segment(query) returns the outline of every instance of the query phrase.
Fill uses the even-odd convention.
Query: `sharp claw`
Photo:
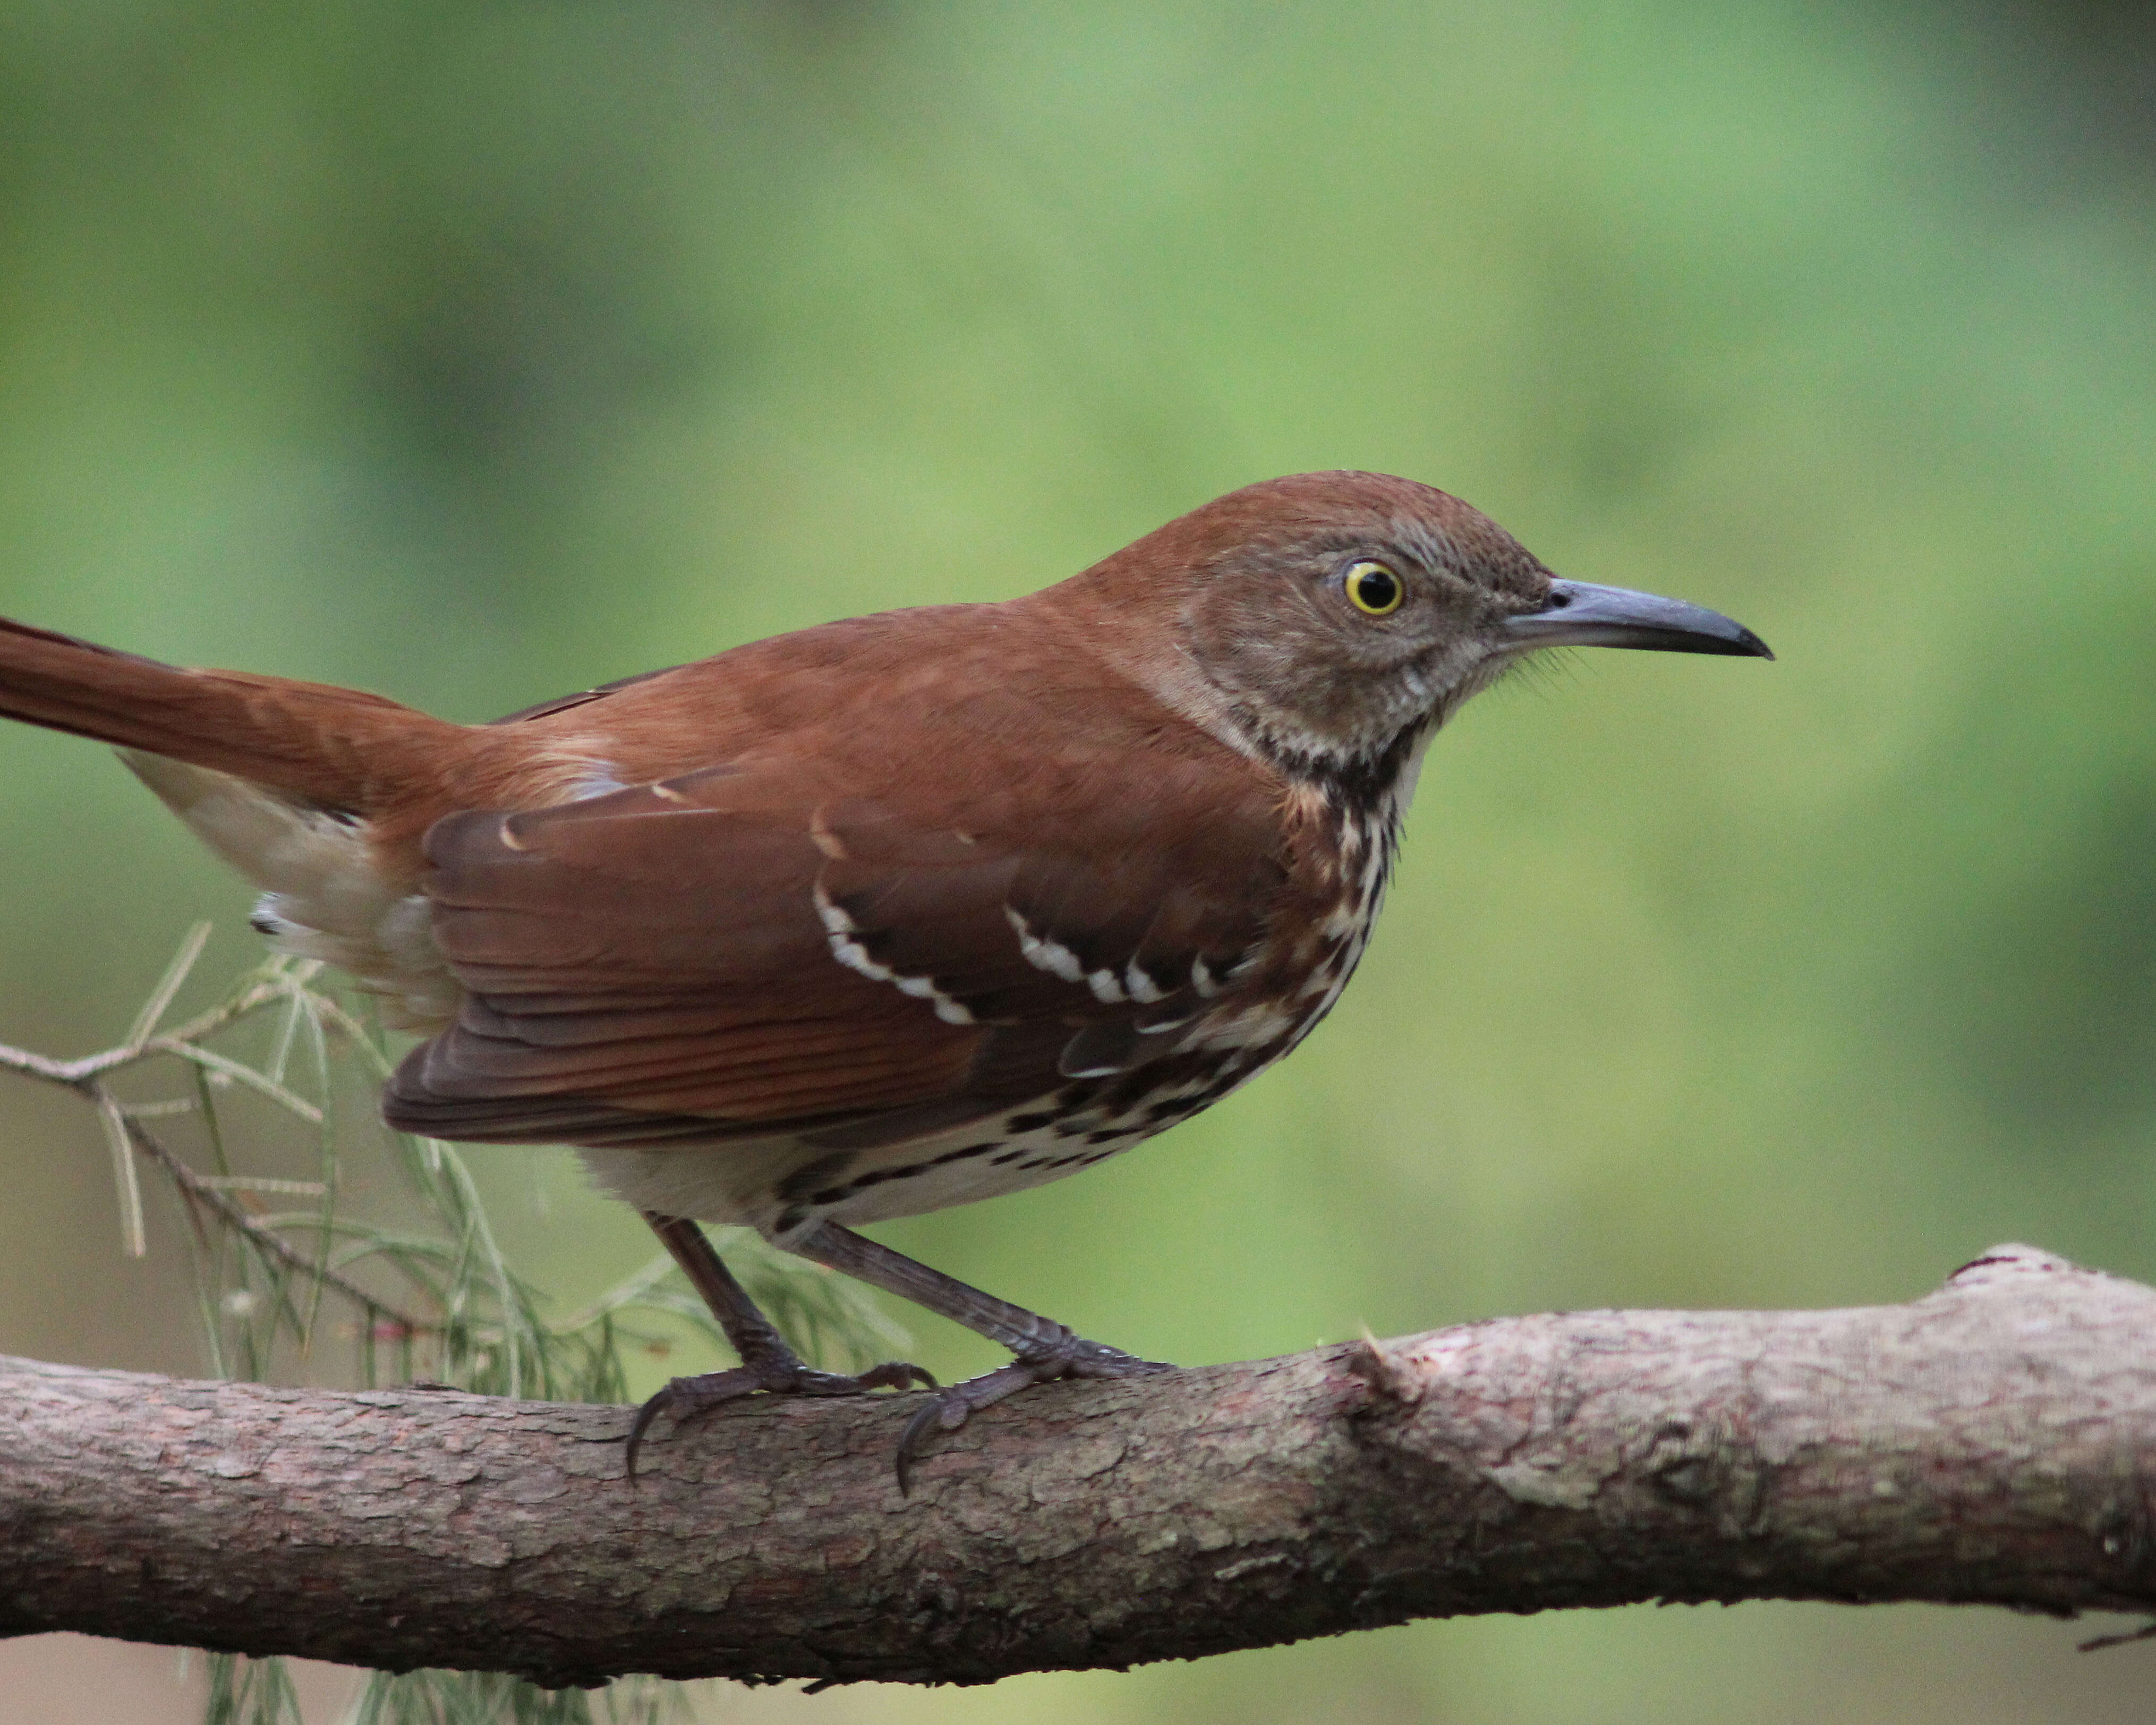
[[[627,1438],[625,1456],[625,1472],[628,1481],[633,1488],[637,1481],[636,1463],[639,1452],[646,1433],[661,1409],[664,1391],[646,1400],[639,1409]]]
[[[763,1360],[698,1378],[675,1378],[640,1405],[625,1440],[625,1472],[632,1486],[636,1481],[636,1461],[646,1435],[661,1414],[671,1412],[677,1424],[703,1414],[724,1403],[754,1394],[831,1395],[854,1394],[885,1387],[904,1391],[916,1378],[933,1391],[937,1381],[922,1368],[905,1362],[886,1362],[856,1377],[811,1371],[789,1355],[783,1360]]]
[[[677,1425],[727,1401],[752,1393],[760,1387],[752,1368],[738,1368],[698,1378],[674,1378],[640,1405],[628,1436],[625,1452],[625,1471],[632,1486],[636,1480],[635,1462],[645,1435],[661,1413],[673,1412]]]
[[[897,1485],[902,1497],[910,1496],[911,1480],[911,1465],[916,1450],[932,1425],[938,1420],[942,1412],[942,1396],[938,1395],[935,1401],[916,1414],[905,1427],[896,1449],[895,1461]]]
[[[909,1496],[915,1462],[930,1431],[956,1431],[975,1413],[984,1410],[1035,1384],[1066,1378],[1111,1378],[1174,1370],[1171,1365],[1144,1360],[1073,1337],[1064,1348],[1019,1358],[991,1372],[942,1389],[910,1420],[901,1435],[894,1461],[901,1496]]]

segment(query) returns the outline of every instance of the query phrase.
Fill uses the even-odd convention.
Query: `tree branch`
[[[2066,1615],[2084,1609],[2156,1612],[2156,1291],[2003,1246],[1909,1306],[1811,1312],[1591,1312],[1526,1317],[1153,1378],[1047,1387],[937,1440],[902,1500],[891,1465],[905,1399],[746,1403],[657,1438],[634,1488],[621,1472],[625,1409],[408,1390],[347,1394],[162,1378],[0,1360],[0,1634],[63,1630],[402,1669],[430,1665],[512,1671],[556,1686],[637,1670],[668,1675],[973,1682],[1029,1670],[1128,1666],[1439,1615],[1675,1599],[1984,1601]]]

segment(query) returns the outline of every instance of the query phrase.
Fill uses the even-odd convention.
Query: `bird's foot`
[[[640,1406],[627,1438],[626,1474],[632,1484],[635,1481],[637,1456],[648,1430],[662,1413],[671,1415],[677,1425],[724,1404],[754,1394],[838,1396],[863,1393],[879,1389],[906,1389],[916,1384],[932,1391],[937,1388],[936,1378],[923,1368],[906,1362],[885,1362],[853,1376],[811,1368],[790,1352],[759,1354],[732,1369],[673,1379]]]
[[[956,1430],[974,1414],[1033,1385],[1066,1378],[1116,1378],[1175,1370],[1167,1363],[1145,1360],[1108,1346],[1074,1337],[1027,1350],[1005,1366],[937,1391],[927,1404],[909,1421],[900,1439],[895,1463],[901,1496],[910,1493],[912,1466],[931,1432]]]

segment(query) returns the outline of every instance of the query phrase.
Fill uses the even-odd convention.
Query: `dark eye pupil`
[[[1389,572],[1379,567],[1370,567],[1357,572],[1357,597],[1369,608],[1381,610],[1391,608],[1399,596],[1397,578]]]

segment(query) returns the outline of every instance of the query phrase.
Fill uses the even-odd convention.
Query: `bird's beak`
[[[1726,616],[1699,606],[1641,592],[1556,578],[1543,609],[1510,619],[1502,628],[1507,649],[1517,652],[1559,645],[1586,645],[1774,658],[1771,649],[1757,635]]]

